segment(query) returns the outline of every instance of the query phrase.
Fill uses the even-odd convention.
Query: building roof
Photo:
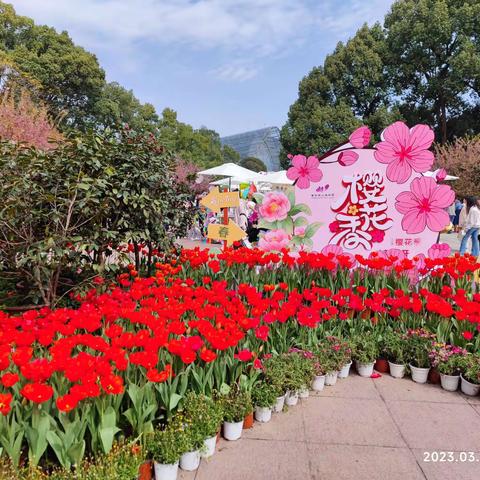
[[[222,144],[229,146],[239,153],[242,159],[248,157],[254,157],[258,158],[264,162],[268,171],[278,171],[280,168],[279,154],[280,150],[280,130],[276,127],[269,127],[261,129],[237,134],[221,138]]]

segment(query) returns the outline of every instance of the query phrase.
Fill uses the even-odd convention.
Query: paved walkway
[[[182,472],[178,477],[183,480],[360,480],[444,480],[450,478],[457,480],[480,480],[480,397],[472,398],[442,390],[439,385],[419,385],[408,379],[394,379],[387,374],[377,379],[366,379],[352,374],[346,379],[337,381],[337,385],[311,396],[286,412],[274,415],[271,422],[264,424],[255,423],[251,430],[244,430],[241,440],[234,442],[220,441],[215,456],[202,462],[197,472]],[[453,452],[455,462],[424,462],[425,452],[442,452]],[[476,462],[460,462],[460,452],[475,452]]]

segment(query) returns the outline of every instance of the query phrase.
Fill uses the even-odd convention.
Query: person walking
[[[454,232],[454,228],[455,214],[456,213],[455,208],[455,202],[453,202],[448,208],[448,212],[450,219],[450,223],[449,227],[451,227],[451,230],[449,230],[450,234]]]
[[[472,241],[472,256],[479,257],[479,241],[478,236],[480,228],[480,210],[478,206],[478,201],[476,197],[466,197],[466,207],[464,207],[466,211],[465,233],[462,239],[460,247],[460,254],[464,254],[466,251],[469,238],[471,237]]]
[[[460,222],[460,214],[464,205],[462,201],[458,198],[456,198],[455,203],[455,216],[453,222],[455,232],[458,233],[460,230],[459,224]]]

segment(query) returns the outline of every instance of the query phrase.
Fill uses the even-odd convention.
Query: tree
[[[258,158],[254,157],[247,157],[243,159],[242,159],[239,164],[243,167],[251,170],[257,172],[266,171],[268,170],[264,162]]]
[[[174,181],[175,157],[161,145],[152,134],[137,133],[131,130],[107,131],[101,133],[72,137],[59,143],[56,149],[42,151],[7,142],[0,142],[0,173],[2,180],[0,187],[0,277],[17,285],[21,282],[26,297],[34,301],[51,305],[80,282],[90,280],[99,273],[114,272],[119,268],[118,262],[105,262],[105,257],[112,254],[128,242],[134,245],[138,269],[140,245],[144,245],[148,252],[146,268],[151,269],[154,250],[169,250],[177,236],[184,236],[191,223],[193,214],[191,206],[193,193]]]
[[[321,154],[346,138],[354,128],[363,123],[369,125],[375,135],[380,133],[386,126],[399,118],[399,113],[393,104],[389,79],[386,75],[387,67],[385,62],[386,52],[386,44],[383,30],[378,23],[370,28],[366,25],[360,28],[354,37],[345,44],[340,42],[333,53],[326,58],[323,67],[316,67],[300,82],[298,100],[290,107],[287,124],[281,129],[281,141],[282,145],[281,162],[283,167],[287,167],[289,163],[286,153]]]
[[[422,120],[435,125],[438,139],[443,143],[452,138],[456,118],[462,116],[462,112],[478,101],[480,70],[480,32],[479,28],[480,4],[477,0],[405,0],[395,2],[385,20],[386,35],[389,53],[389,62],[390,74],[403,104],[401,110],[406,119],[412,123]]]
[[[36,25],[30,18],[18,16],[12,6],[0,1],[0,49],[7,53],[8,57],[23,73],[36,79],[42,85],[41,96],[46,103],[53,118],[62,114],[66,125],[73,127],[82,127],[91,122],[95,112],[94,108],[97,101],[100,97],[105,83],[105,75],[94,55],[75,45],[66,32],[58,33],[52,28]]]
[[[103,89],[101,95],[95,106],[95,114],[96,122],[105,127],[126,124],[131,128],[135,130],[148,130],[153,131],[156,127],[159,119],[156,113],[154,106],[149,103],[143,104],[135,97],[132,90],[127,90],[116,82],[106,83]]]
[[[223,145],[222,148],[223,163],[240,163],[241,158],[239,153],[231,147],[228,145]]]
[[[448,143],[444,145],[437,145],[435,150],[437,168],[445,168],[449,174],[460,177],[452,185],[458,195],[463,196],[476,195],[480,195],[480,138],[467,138],[458,139],[452,143]]]

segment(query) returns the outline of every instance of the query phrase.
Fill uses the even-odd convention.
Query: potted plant
[[[407,357],[409,360],[409,365],[411,372],[412,380],[418,383],[426,383],[430,367],[430,359],[429,355],[435,338],[435,335],[422,328],[408,331],[406,335],[407,349]]]
[[[339,367],[338,378],[347,378],[349,374],[352,363],[352,352],[350,343],[344,340],[340,342],[340,346],[339,355],[340,355],[339,362]]]
[[[385,344],[386,336],[388,332],[381,333],[377,337],[377,341],[379,349],[379,354],[375,362],[374,369],[381,373],[389,373],[389,365],[386,351],[385,350]]]
[[[386,333],[383,338],[383,350],[388,362],[390,375],[395,378],[403,378],[405,374],[406,364],[405,365],[406,345],[406,341],[405,337],[402,333],[389,330]]]
[[[285,373],[288,368],[286,357],[286,355],[275,355],[265,359],[263,363],[265,381],[276,388],[277,392],[277,397],[276,402],[273,408],[273,412],[279,413],[283,410],[286,397],[287,387],[287,382]]]
[[[480,355],[476,354],[470,354],[463,357],[461,363],[461,391],[465,394],[471,396],[475,396],[479,394],[480,390]]]
[[[276,402],[278,395],[278,390],[274,386],[270,385],[264,381],[260,381],[253,387],[252,394],[252,402],[255,408],[255,420],[264,423],[271,421],[272,409]]]
[[[230,441],[238,440],[241,436],[242,432],[244,419],[248,412],[252,411],[252,405],[250,395],[246,392],[241,390],[237,385],[233,385],[227,392],[220,395],[219,400],[220,401],[223,413],[223,434],[224,438]]]
[[[343,366],[346,361],[342,343],[337,337],[330,336],[320,343],[319,348],[323,353],[323,367],[325,371],[325,385],[330,386],[335,385],[338,377],[338,371]]]
[[[194,428],[202,445],[200,449],[200,457],[205,458],[212,456],[215,452],[216,440],[223,418],[223,412],[220,403],[204,395],[191,392],[186,395],[183,409],[184,415],[188,418],[192,428]]]
[[[188,450],[189,446],[185,441],[185,437],[169,425],[163,430],[158,430],[147,438],[147,450],[148,454],[154,463],[155,480],[174,480],[177,478],[179,462],[181,455]]]
[[[446,344],[436,343],[433,349],[430,353],[430,359],[432,367],[436,367],[440,374],[442,388],[448,391],[456,391],[458,388],[462,363],[462,359],[468,352],[462,348],[455,346]]]
[[[297,404],[299,396],[299,391],[305,387],[306,381],[305,358],[296,352],[291,352],[285,356],[286,360],[285,383],[287,390],[287,394],[284,402],[289,406],[293,406]],[[313,373],[313,366],[312,371]]]
[[[317,391],[321,391],[324,389],[325,381],[325,369],[323,365],[325,363],[323,351],[319,351],[314,355],[313,366],[313,373],[314,375],[311,384],[312,390]]]
[[[354,336],[352,343],[352,348],[353,358],[355,359],[357,372],[363,377],[370,377],[373,373],[374,364],[378,354],[378,348],[375,336],[370,332],[364,332]]]

